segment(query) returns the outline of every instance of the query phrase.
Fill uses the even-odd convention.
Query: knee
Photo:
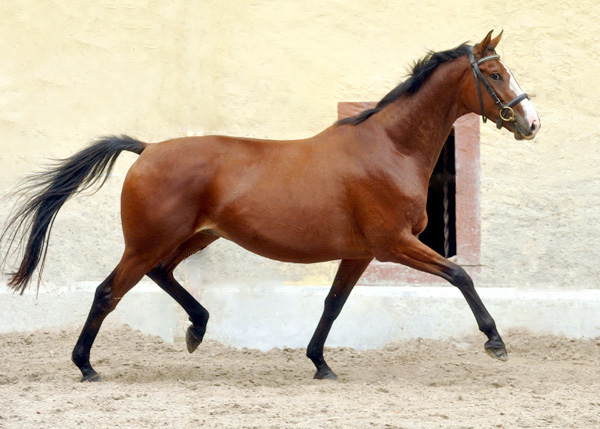
[[[473,284],[471,277],[467,273],[463,268],[458,265],[454,265],[450,270],[449,274],[450,278],[450,282],[455,286],[460,287],[468,286]]]

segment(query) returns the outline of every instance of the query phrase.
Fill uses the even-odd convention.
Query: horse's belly
[[[299,222],[287,222],[283,219],[271,219],[267,221],[254,223],[249,221],[236,223],[226,222],[219,223],[212,228],[215,233],[234,242],[253,253],[272,259],[288,262],[309,263],[340,259],[352,259],[368,257],[369,253],[360,236],[352,228],[341,223],[335,224],[328,222],[313,223]]]

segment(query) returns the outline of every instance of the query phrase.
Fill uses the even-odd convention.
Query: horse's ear
[[[477,44],[475,48],[475,52],[481,55],[483,55],[490,45],[492,41],[492,36],[493,30],[491,30],[479,44]]]
[[[503,29],[497,36],[490,41],[488,49],[490,48],[495,50],[495,49],[499,43],[503,34]]]

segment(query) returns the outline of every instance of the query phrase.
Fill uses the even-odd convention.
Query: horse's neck
[[[386,133],[399,152],[406,156],[411,156],[420,163],[425,171],[432,172],[439,155],[456,119],[467,112],[460,101],[459,87],[464,75],[465,65],[458,61],[440,65],[416,93],[403,96],[374,116],[373,119],[380,121],[380,125],[385,128]]]

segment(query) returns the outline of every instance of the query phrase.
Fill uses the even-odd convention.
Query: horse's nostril
[[[531,131],[534,132],[539,129],[539,120],[535,119],[534,119],[531,124],[530,127]]]

